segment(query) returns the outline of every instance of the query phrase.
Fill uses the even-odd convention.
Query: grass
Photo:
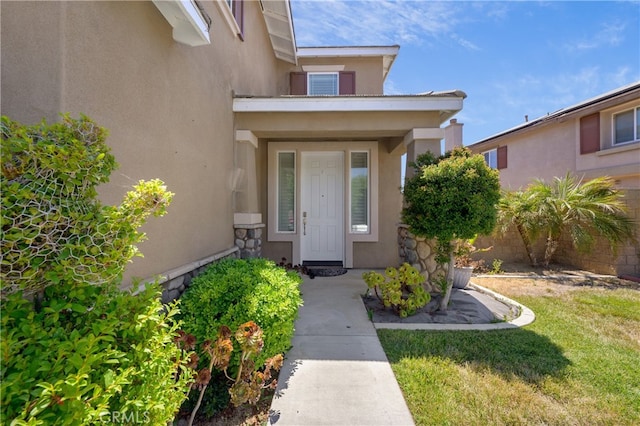
[[[552,295],[519,296],[517,289],[507,295],[530,307],[536,314],[536,321],[527,328],[484,332],[450,332],[379,330],[379,336],[415,421],[417,425],[513,425],[528,424],[567,425],[640,425],[640,291],[629,289],[605,289],[597,287],[568,291]]]

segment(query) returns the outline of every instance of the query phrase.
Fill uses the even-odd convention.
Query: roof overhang
[[[383,61],[383,81],[386,79],[391,67],[397,56],[400,48],[397,44],[390,46],[355,46],[321,47],[301,47],[297,49],[297,57],[302,58],[343,57],[382,57]]]
[[[297,65],[296,46],[295,36],[289,0],[260,0],[260,3],[274,53],[277,58],[293,64]]]
[[[441,125],[463,108],[464,92],[451,92],[446,95],[384,96],[326,96],[238,97],[233,98],[233,110],[238,128],[250,130],[259,138],[290,140],[382,140],[386,138],[393,138],[402,141],[406,134],[416,128],[426,128],[439,129]]]
[[[456,112],[461,111],[463,104],[463,100],[466,95],[460,91],[439,95],[401,95],[355,96],[292,96],[270,97],[236,97],[233,102],[233,112],[356,112],[377,111],[381,112],[402,111],[439,111],[443,113]]]

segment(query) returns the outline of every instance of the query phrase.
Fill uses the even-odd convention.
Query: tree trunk
[[[451,295],[453,284],[453,279],[455,260],[453,250],[451,250],[449,254],[449,264],[447,270],[447,275],[446,277],[447,285],[445,293],[439,307],[439,310],[445,312],[447,311],[449,302]]]
[[[559,237],[553,235],[549,232],[546,243],[544,259],[544,267],[548,267],[555,252],[559,244]]]
[[[531,241],[527,232],[522,223],[517,222],[516,225],[518,231],[521,236],[531,264],[533,266],[538,266],[537,260],[533,249]]]

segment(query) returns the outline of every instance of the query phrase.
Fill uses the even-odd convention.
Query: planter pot
[[[454,267],[453,288],[462,289],[466,288],[470,280],[473,271],[473,267]]]

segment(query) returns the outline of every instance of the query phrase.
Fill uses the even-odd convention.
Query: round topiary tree
[[[435,238],[438,243],[438,263],[448,263],[447,274],[447,287],[439,309],[446,310],[450,298],[453,281],[454,250],[456,240],[473,238],[478,234],[489,234],[496,224],[496,206],[500,198],[499,172],[487,166],[482,155],[474,155],[467,148],[459,147],[438,158],[429,153],[419,157],[415,165],[417,173],[405,183],[404,191],[405,205],[402,212],[403,220],[415,235],[430,238]]]

